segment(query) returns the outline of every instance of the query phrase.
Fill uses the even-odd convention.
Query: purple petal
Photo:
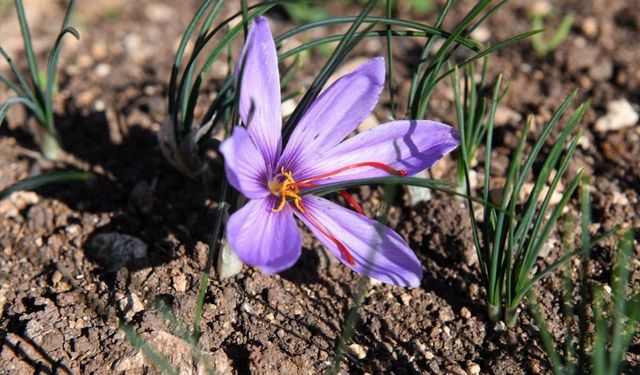
[[[305,212],[301,213],[295,210],[295,213],[334,256],[338,257],[346,266],[357,272],[386,283],[400,286],[411,287],[419,287],[422,276],[422,268],[416,256],[403,239],[395,232],[388,227],[353,211],[335,204],[325,199],[312,196],[304,196],[303,201]],[[346,247],[355,261],[355,265],[349,264],[344,258],[336,244],[317,227],[314,220],[322,226]]]
[[[239,109],[242,120],[247,127],[252,138],[270,166],[274,168],[281,151],[281,130],[282,124],[280,86],[278,64],[276,49],[267,19],[263,17],[256,17],[250,31],[238,65],[242,76],[240,80],[240,90]]]
[[[380,57],[369,60],[358,67],[355,71],[342,77],[336,81],[317,98],[296,126],[284,150],[281,162],[287,170],[296,169],[296,164],[300,162],[299,156],[308,157],[314,153],[330,149],[339,143],[348,135],[371,113],[377,102],[384,85],[385,71],[384,58]]]
[[[408,175],[413,175],[428,168],[441,158],[459,145],[459,134],[450,126],[436,122],[419,120],[405,120],[392,122],[380,125],[348,139],[316,159],[311,158],[305,160],[304,167],[294,171],[294,175],[298,181],[323,174],[332,172],[344,167],[363,162],[376,162],[385,164],[393,168],[406,170]],[[316,181],[317,184],[328,183],[357,179],[390,176],[389,172],[378,168],[367,166],[350,169],[331,177]]]
[[[232,215],[227,223],[226,232],[228,242],[232,249],[244,263],[261,268],[264,273],[276,273],[291,267],[298,259],[301,253],[301,235],[288,204],[280,213],[271,211],[278,204],[276,196],[266,198],[250,200],[246,205]]]
[[[240,126],[236,126],[231,137],[224,141],[220,146],[220,150],[225,159],[225,171],[230,184],[239,191],[246,197],[251,199],[264,197],[270,194],[267,184],[272,172],[270,167],[265,164],[265,160],[263,156],[255,145],[246,129]]]

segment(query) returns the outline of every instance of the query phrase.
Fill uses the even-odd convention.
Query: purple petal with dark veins
[[[405,120],[383,124],[366,131],[346,140],[330,150],[316,158],[304,158],[304,164],[293,172],[297,182],[308,178],[331,172],[350,165],[365,162],[376,162],[386,164],[393,168],[406,170],[408,175],[413,175],[430,167],[436,162],[459,145],[459,134],[450,126],[436,122],[423,120]],[[334,176],[314,182],[318,184],[329,183],[358,179],[389,176],[388,171],[368,166],[351,169]]]
[[[294,212],[333,255],[337,257],[349,268],[359,273],[389,284],[407,287],[419,287],[422,276],[422,268],[416,256],[403,239],[394,231],[388,227],[372,219],[319,197],[311,196],[304,196],[303,202],[306,213]],[[355,266],[346,261],[337,245],[320,230],[309,216],[313,218],[346,247],[355,261]]]
[[[277,55],[276,49],[267,19],[263,17],[256,17],[251,28],[239,61],[237,74],[241,73],[240,86],[239,110],[241,117],[257,147],[263,155],[268,164],[274,169],[281,152],[281,133],[282,123],[280,85]]]
[[[384,58],[379,57],[370,60],[358,67],[355,71],[340,78],[327,88],[313,103],[294,129],[283,153],[280,164],[284,166],[286,170],[296,169],[296,165],[301,162],[300,156],[307,158],[314,154],[318,154],[330,149],[338,144],[348,135],[371,113],[377,102],[384,85],[385,73],[385,65]]]
[[[231,137],[224,141],[220,146],[220,150],[225,159],[225,171],[229,182],[234,188],[242,193],[246,198],[259,198],[264,197],[270,194],[267,183],[272,174],[271,167],[267,166],[264,158],[252,140],[246,129],[240,126],[236,126]]]
[[[278,201],[277,197],[270,196],[265,198],[251,200],[231,216],[227,224],[226,230],[227,240],[232,249],[243,262],[251,266],[257,266],[265,273],[276,273],[291,267],[298,259],[301,253],[301,235],[293,215],[292,210],[288,205],[280,212],[273,212],[272,209],[277,205]]]

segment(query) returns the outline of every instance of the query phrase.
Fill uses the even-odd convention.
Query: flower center
[[[304,209],[301,204],[302,200],[299,194],[299,188],[300,186],[294,179],[291,171],[287,172],[282,166],[280,173],[273,178],[268,184],[268,188],[273,195],[281,196],[281,200],[279,206],[271,210],[274,212],[278,212],[283,210],[286,204],[287,198],[292,198],[296,207],[300,212],[304,212]],[[281,180],[283,176],[285,180]]]
[[[401,176],[406,176],[408,173],[406,169],[398,170],[386,164],[378,162],[359,162],[338,169],[334,171],[329,172],[297,182],[294,178],[291,171],[286,171],[282,166],[279,172],[268,184],[269,191],[276,196],[280,196],[281,200],[278,206],[272,209],[273,213],[282,211],[287,203],[288,198],[292,199],[296,209],[306,217],[322,234],[335,243],[345,261],[350,265],[355,266],[355,261],[345,245],[335,237],[305,209],[300,194],[300,188],[311,188],[317,186],[314,182],[331,177],[346,171],[357,168],[366,167],[371,167],[384,170],[392,175]],[[341,190],[342,195],[357,212],[364,215],[364,212],[358,203],[346,191]]]

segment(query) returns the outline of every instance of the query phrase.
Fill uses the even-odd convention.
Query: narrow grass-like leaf
[[[393,119],[397,118],[396,108],[396,104],[394,99],[395,89],[394,72],[393,57],[392,26],[387,24],[386,29],[386,52],[387,56],[386,60],[387,66],[387,81],[390,100],[391,114]],[[387,0],[386,5],[386,14],[387,18],[392,18],[393,14],[393,7],[392,9],[393,1],[391,0]]]
[[[556,349],[553,338],[546,324],[546,320],[543,316],[538,303],[536,297],[531,292],[528,298],[530,301],[530,312],[534,319],[539,330],[540,337],[552,367],[553,373],[556,375],[565,375],[565,370],[559,355]]]
[[[279,61],[282,61],[290,57],[295,56],[303,52],[329,43],[338,42],[343,39],[344,34],[338,34],[315,39],[301,44],[287,51],[283,52],[278,55]],[[419,31],[406,31],[395,30],[391,31],[391,37],[428,37],[427,33]],[[358,32],[354,34],[358,38],[375,37],[379,37],[387,35],[388,31],[378,30],[374,30],[376,31]]]
[[[137,333],[133,327],[126,323],[122,322],[121,321],[120,328],[124,333],[126,338],[133,346],[141,351],[146,359],[163,373],[166,374],[175,375],[179,374],[178,370],[173,367],[167,358],[163,356],[150,346],[148,342],[141,335]]]
[[[551,39],[548,44],[548,51],[552,51],[556,49],[567,37],[570,31],[573,24],[574,19],[574,15],[570,13],[566,15],[562,20],[556,32]]]
[[[0,82],[4,83],[11,90],[12,90],[19,95],[17,96],[26,97],[27,97],[27,94],[17,85],[14,82],[2,75],[0,75]]]
[[[420,119],[424,117],[431,92],[435,83],[436,76],[442,67],[446,62],[445,55],[450,47],[455,43],[456,39],[462,35],[465,30],[478,15],[490,4],[491,0],[481,0],[468,12],[460,23],[456,27],[449,37],[445,40],[443,44],[438,50],[425,70],[426,73],[422,79],[417,90],[418,97],[412,112],[412,117]]]
[[[78,32],[75,28],[66,25],[62,30],[58,36],[50,53],[47,68],[47,75],[46,90],[44,95],[45,99],[45,110],[47,118],[47,122],[46,124],[50,130],[53,130],[53,90],[56,79],[58,61],[63,39],[66,34],[71,34],[77,39],[81,38]],[[71,7],[75,1],[71,1],[70,6]]]
[[[199,7],[194,16],[188,25],[182,37],[177,50],[172,67],[171,77],[170,78],[168,100],[169,105],[168,109],[169,113],[176,113],[175,105],[177,102],[176,94],[175,94],[181,62],[189,40],[195,29],[201,17],[203,16],[212,0],[204,0],[201,6]]]
[[[70,171],[58,171],[27,178],[16,183],[0,191],[0,200],[4,199],[14,192],[24,190],[29,190],[37,188],[44,185],[55,183],[77,181],[86,181],[91,178],[91,174],[86,172]]]
[[[0,53],[5,59],[9,65],[12,72],[22,87],[23,91],[33,103],[38,103],[37,99],[33,92],[31,87],[24,76],[20,71],[11,58],[1,46],[0,48]]]
[[[338,67],[342,62],[350,50],[355,47],[354,42],[356,42],[361,38],[355,35],[358,28],[364,21],[366,17],[378,0],[369,0],[369,1],[359,16],[352,24],[349,29],[344,35],[334,52],[318,74],[298,105],[283,127],[283,136],[285,143],[293,128],[308,109],[319,94],[331,75]],[[371,27],[376,25],[372,23]]]
[[[186,109],[183,110],[184,116],[184,121],[182,125],[182,136],[185,136],[191,128],[191,124],[195,107],[199,93],[200,86],[208,74],[214,61],[218,58],[227,46],[238,34],[243,31],[243,24],[238,24],[229,30],[227,34],[222,39],[213,49],[200,69],[198,74],[189,92],[185,92],[185,98],[188,94],[188,100],[186,103]],[[252,10],[247,17],[250,20],[262,14],[275,5],[275,3],[263,5]],[[224,23],[223,23],[207,35],[206,41],[220,30]],[[188,65],[188,69],[196,62],[193,58]],[[182,82],[179,91],[184,89]]]
[[[0,124],[2,124],[7,112],[12,106],[17,104],[21,104],[27,107],[39,118],[43,115],[39,106],[29,99],[21,96],[18,96],[10,98],[0,105]]]
[[[473,201],[487,205],[495,209],[500,208],[490,202],[486,202],[481,199],[473,197],[463,193],[457,192],[449,182],[439,180],[416,177],[390,177],[380,177],[364,179],[358,179],[328,184],[324,184],[321,186],[304,190],[300,192],[300,196],[309,195],[313,195],[320,196],[325,195],[349,188],[367,185],[399,185],[423,187],[453,195],[460,196],[464,198],[469,198]]]
[[[42,89],[37,61],[35,55],[33,48],[31,35],[22,0],[16,0],[14,1],[16,8],[21,32],[23,39],[24,49],[28,62],[28,68],[33,82],[38,91]]]
[[[501,41],[478,52],[477,54],[461,63],[457,66],[462,67],[466,66],[499,50],[520,42],[521,41],[541,32],[543,30],[531,30],[533,31],[524,32],[511,37]],[[444,73],[434,80],[433,85],[438,83],[453,72],[449,70]]]
[[[609,373],[613,374],[618,373],[618,367],[623,358],[624,340],[626,324],[626,318],[624,315],[627,310],[627,298],[626,291],[630,273],[629,265],[632,259],[631,254],[632,232],[630,231],[623,235],[619,240],[616,264],[612,281],[613,304],[612,307],[613,311],[618,313],[613,319],[613,326],[611,330],[611,335],[612,341],[608,359],[609,365]]]
[[[363,24],[374,24],[397,27],[402,27],[416,31],[424,32],[428,36],[444,39],[451,37],[451,34],[444,31],[437,26],[433,27],[416,22],[401,19],[375,16],[368,16],[363,19]],[[306,31],[321,27],[331,26],[341,24],[351,24],[357,20],[358,16],[343,16],[341,17],[334,17],[324,20],[312,22],[295,27],[285,32],[274,38],[276,45],[279,46],[287,39]],[[472,39],[468,38],[457,38],[455,41],[474,51],[479,52],[481,49],[481,45]]]
[[[435,42],[435,38],[430,38],[425,45],[421,52],[418,65],[412,77],[409,96],[408,99],[407,108],[413,111],[412,114],[416,112],[416,105],[419,100],[417,97],[418,89],[422,82],[421,78],[425,69],[426,69],[425,65],[427,62],[427,58],[431,52]],[[435,24],[435,28],[440,28],[446,17],[453,3],[453,0],[447,0],[439,14]]]

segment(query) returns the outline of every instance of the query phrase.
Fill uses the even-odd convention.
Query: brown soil
[[[180,175],[163,160],[155,136],[166,113],[166,95],[171,62],[178,39],[196,7],[198,1],[120,1],[79,3],[73,22],[81,32],[81,42],[69,41],[61,59],[60,92],[57,96],[58,122],[66,153],[60,162],[43,161],[23,125],[27,123],[21,111],[15,111],[0,131],[0,188],[49,169],[80,168],[98,176],[86,184],[51,185],[31,193],[16,193],[0,205],[0,335],[0,372],[13,374],[36,373],[157,373],[157,369],[124,337],[121,321],[132,327],[186,375],[197,371],[189,344],[179,338],[175,324],[160,313],[158,301],[167,303],[180,321],[192,325],[200,276],[204,267],[216,209],[217,185],[204,189]],[[345,373],[525,374],[550,372],[536,329],[525,312],[518,328],[505,331],[487,323],[482,287],[472,245],[466,206],[460,201],[443,194],[412,207],[405,192],[391,211],[390,225],[399,231],[418,253],[426,272],[421,288],[409,290],[374,284],[365,297],[352,343],[356,345],[341,366]],[[604,115],[607,101],[621,98],[640,103],[640,46],[639,1],[569,0],[557,5],[559,13],[574,12],[577,17],[569,38],[553,53],[538,59],[527,41],[495,55],[489,74],[503,73],[512,86],[504,105],[523,117],[533,113],[540,125],[575,86],[581,88],[580,99],[593,98],[593,105],[584,122],[585,134],[570,169],[585,168],[593,177],[594,234],[617,224],[640,229],[640,127],[636,125],[615,132],[598,133],[593,130],[596,119]],[[325,253],[319,243],[306,234],[302,258],[292,269],[272,277],[249,268],[227,281],[211,280],[205,302],[200,342],[206,360],[223,373],[316,374],[330,368],[335,346],[360,279]],[[43,59],[62,18],[61,2],[26,1],[38,55]],[[529,29],[526,0],[512,1],[492,18],[487,29],[494,41]],[[118,264],[105,265],[103,254],[94,247],[108,233],[127,234],[142,239],[147,251],[120,257]],[[497,129],[494,175],[502,175],[522,122],[509,117]],[[554,275],[540,284],[541,303],[557,336],[562,334],[557,315],[560,278]],[[420,40],[404,40],[396,44],[399,96],[406,96],[405,76],[414,63]],[[608,240],[594,248],[594,280],[609,281],[616,241]],[[13,13],[2,15],[2,44],[24,67],[17,23]],[[430,117],[454,123],[450,90],[444,82],[431,101]],[[640,338],[637,334],[626,363],[628,374],[640,371]],[[371,213],[381,197],[378,188],[362,188],[359,195]],[[215,67],[205,91],[213,93],[227,72],[225,64]],[[383,55],[383,43],[369,40],[359,52],[360,56]],[[437,177],[452,179],[454,162],[445,160],[432,171]],[[640,282],[640,249],[636,241],[631,281]],[[277,12],[271,16],[276,34],[293,25]],[[379,120],[389,118],[387,93],[375,112]],[[299,84],[307,84],[319,66],[308,63]],[[540,263],[547,264],[561,254],[557,244]],[[457,4],[451,18],[459,18],[472,2]],[[339,6],[333,12],[355,14],[358,8]],[[218,174],[220,160],[212,152],[210,163]],[[575,201],[568,214],[577,217]],[[595,18],[596,32],[588,26]]]

